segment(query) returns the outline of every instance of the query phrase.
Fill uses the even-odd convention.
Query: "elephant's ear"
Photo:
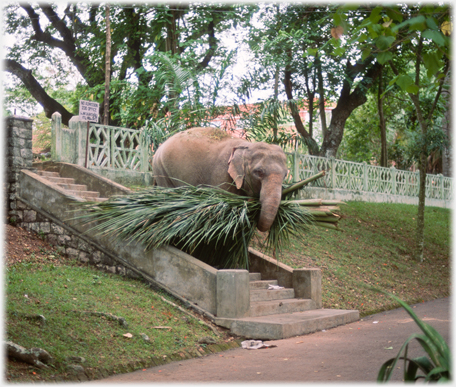
[[[236,189],[241,189],[244,179],[245,175],[244,160],[244,152],[247,147],[237,147],[232,150],[231,156],[228,162],[228,172],[231,177],[236,185]]]

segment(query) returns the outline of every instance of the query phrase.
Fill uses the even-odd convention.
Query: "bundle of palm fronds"
[[[233,194],[217,188],[185,186],[174,188],[154,187],[124,196],[116,196],[105,202],[81,204],[86,213],[78,218],[85,222],[94,222],[89,232],[95,232],[104,235],[115,235],[130,243],[143,243],[146,249],[157,248],[166,245],[172,245],[215,267],[224,268],[248,268],[248,246],[256,231],[256,226],[261,206],[258,199]],[[279,207],[276,218],[266,237],[266,247],[280,251],[288,243],[292,235],[301,236],[311,225],[323,222],[330,227],[337,224],[338,216],[334,213],[337,209],[332,202],[293,200],[286,199],[287,191]]]

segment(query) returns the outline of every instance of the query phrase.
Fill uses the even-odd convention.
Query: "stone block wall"
[[[32,169],[33,156],[32,151],[32,120],[28,118],[15,116],[8,116],[5,121],[6,137],[5,142],[7,146],[6,155],[4,177],[4,190],[6,203],[2,204],[5,206],[5,214],[8,219],[17,217],[17,209],[16,198],[19,188],[19,175],[21,169]]]
[[[95,246],[80,234],[73,232],[67,228],[53,220],[47,217],[38,210],[32,208],[19,199],[16,201],[17,205],[16,215],[18,220],[17,225],[27,230],[34,232],[54,246],[56,246],[60,253],[64,254],[83,263],[87,263],[107,272],[123,275],[133,278],[138,278],[142,277],[133,271],[121,265],[108,254]]]
[[[111,256],[77,233],[72,231],[62,223],[55,219],[51,219],[43,212],[29,205],[19,198],[20,191],[19,182],[20,171],[24,169],[33,170],[32,137],[32,119],[15,116],[8,116],[5,121],[7,150],[5,163],[6,169],[4,181],[5,203],[5,214],[7,222],[34,232],[54,246],[58,247],[61,253],[78,260],[83,263],[88,263],[108,272],[139,278],[141,276],[121,265]]]

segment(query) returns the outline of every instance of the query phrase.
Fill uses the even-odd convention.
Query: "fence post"
[[[52,135],[51,142],[51,159],[54,161],[60,161],[61,153],[61,138],[62,134],[61,123],[61,114],[58,112],[53,112],[51,119],[51,137]]]
[[[330,158],[331,177],[331,183],[330,185],[331,189],[334,189],[336,184],[336,178],[335,163],[335,159],[332,155]]]
[[[140,138],[140,163],[141,161],[140,170],[142,172],[148,172],[149,167],[148,164],[148,141],[146,141],[146,137],[143,130],[142,129],[139,136]]]
[[[392,195],[396,195],[396,169],[393,165],[391,168],[392,187]]]
[[[294,151],[296,152],[293,152],[293,182],[297,182],[300,180],[299,175],[299,163],[298,152]]]
[[[368,175],[368,171],[367,164],[364,160],[363,163],[363,181],[364,191],[367,192],[368,192],[368,181],[369,183]]]
[[[115,167],[115,147],[116,143],[115,136],[115,131],[110,129],[111,128],[106,127],[109,133],[109,151],[110,155],[109,156],[110,158],[109,163],[114,170]]]
[[[72,163],[81,166],[85,166],[85,159],[87,144],[87,120],[81,120],[79,116],[73,116],[69,122],[69,130],[62,130],[61,144],[62,144],[61,148],[60,161]]]
[[[444,189],[444,178],[443,174],[438,174],[440,181],[440,199],[444,200],[445,199],[444,194],[445,194]]]

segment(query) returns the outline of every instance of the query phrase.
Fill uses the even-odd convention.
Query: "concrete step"
[[[269,284],[274,285],[278,285],[278,281],[276,280],[261,280],[257,281],[251,281],[249,282],[250,288],[251,290],[260,289],[268,289]]]
[[[67,192],[73,195],[88,199],[93,200],[99,197],[100,195],[100,193],[96,191],[87,191],[71,190],[67,190]]]
[[[37,173],[51,182],[55,183],[72,195],[80,197],[87,200],[94,201],[102,202],[108,200],[108,198],[100,198],[99,192],[87,190],[87,185],[83,184],[75,184],[75,178],[68,178],[60,177],[59,172],[52,172],[39,170]]]
[[[285,289],[271,290],[264,289],[258,290],[250,290],[250,302],[268,301],[275,300],[287,299],[291,299],[295,297],[295,293],[293,288],[283,288]]]
[[[270,340],[277,340],[306,334],[331,328],[359,320],[359,312],[355,310],[319,309],[315,309],[297,313],[292,313],[278,314],[273,316],[251,317],[236,319],[220,319],[219,324],[229,328],[233,334],[247,338],[253,339]]]
[[[73,178],[54,177],[53,177],[47,177],[45,178],[51,182],[58,184],[75,184],[75,179]]]
[[[249,315],[252,317],[268,316],[277,314],[290,313],[300,312],[308,310],[312,308],[313,304],[312,300],[308,299],[299,299],[294,298],[290,299],[283,299],[277,300],[261,301],[251,302],[250,305]]]
[[[58,183],[59,186],[67,190],[76,191],[87,191],[87,185],[81,184],[68,184]]]
[[[57,172],[53,172],[47,171],[39,170],[38,169],[37,174],[44,177],[60,177],[59,173]]]
[[[260,281],[261,279],[261,273],[249,273],[249,281]]]

